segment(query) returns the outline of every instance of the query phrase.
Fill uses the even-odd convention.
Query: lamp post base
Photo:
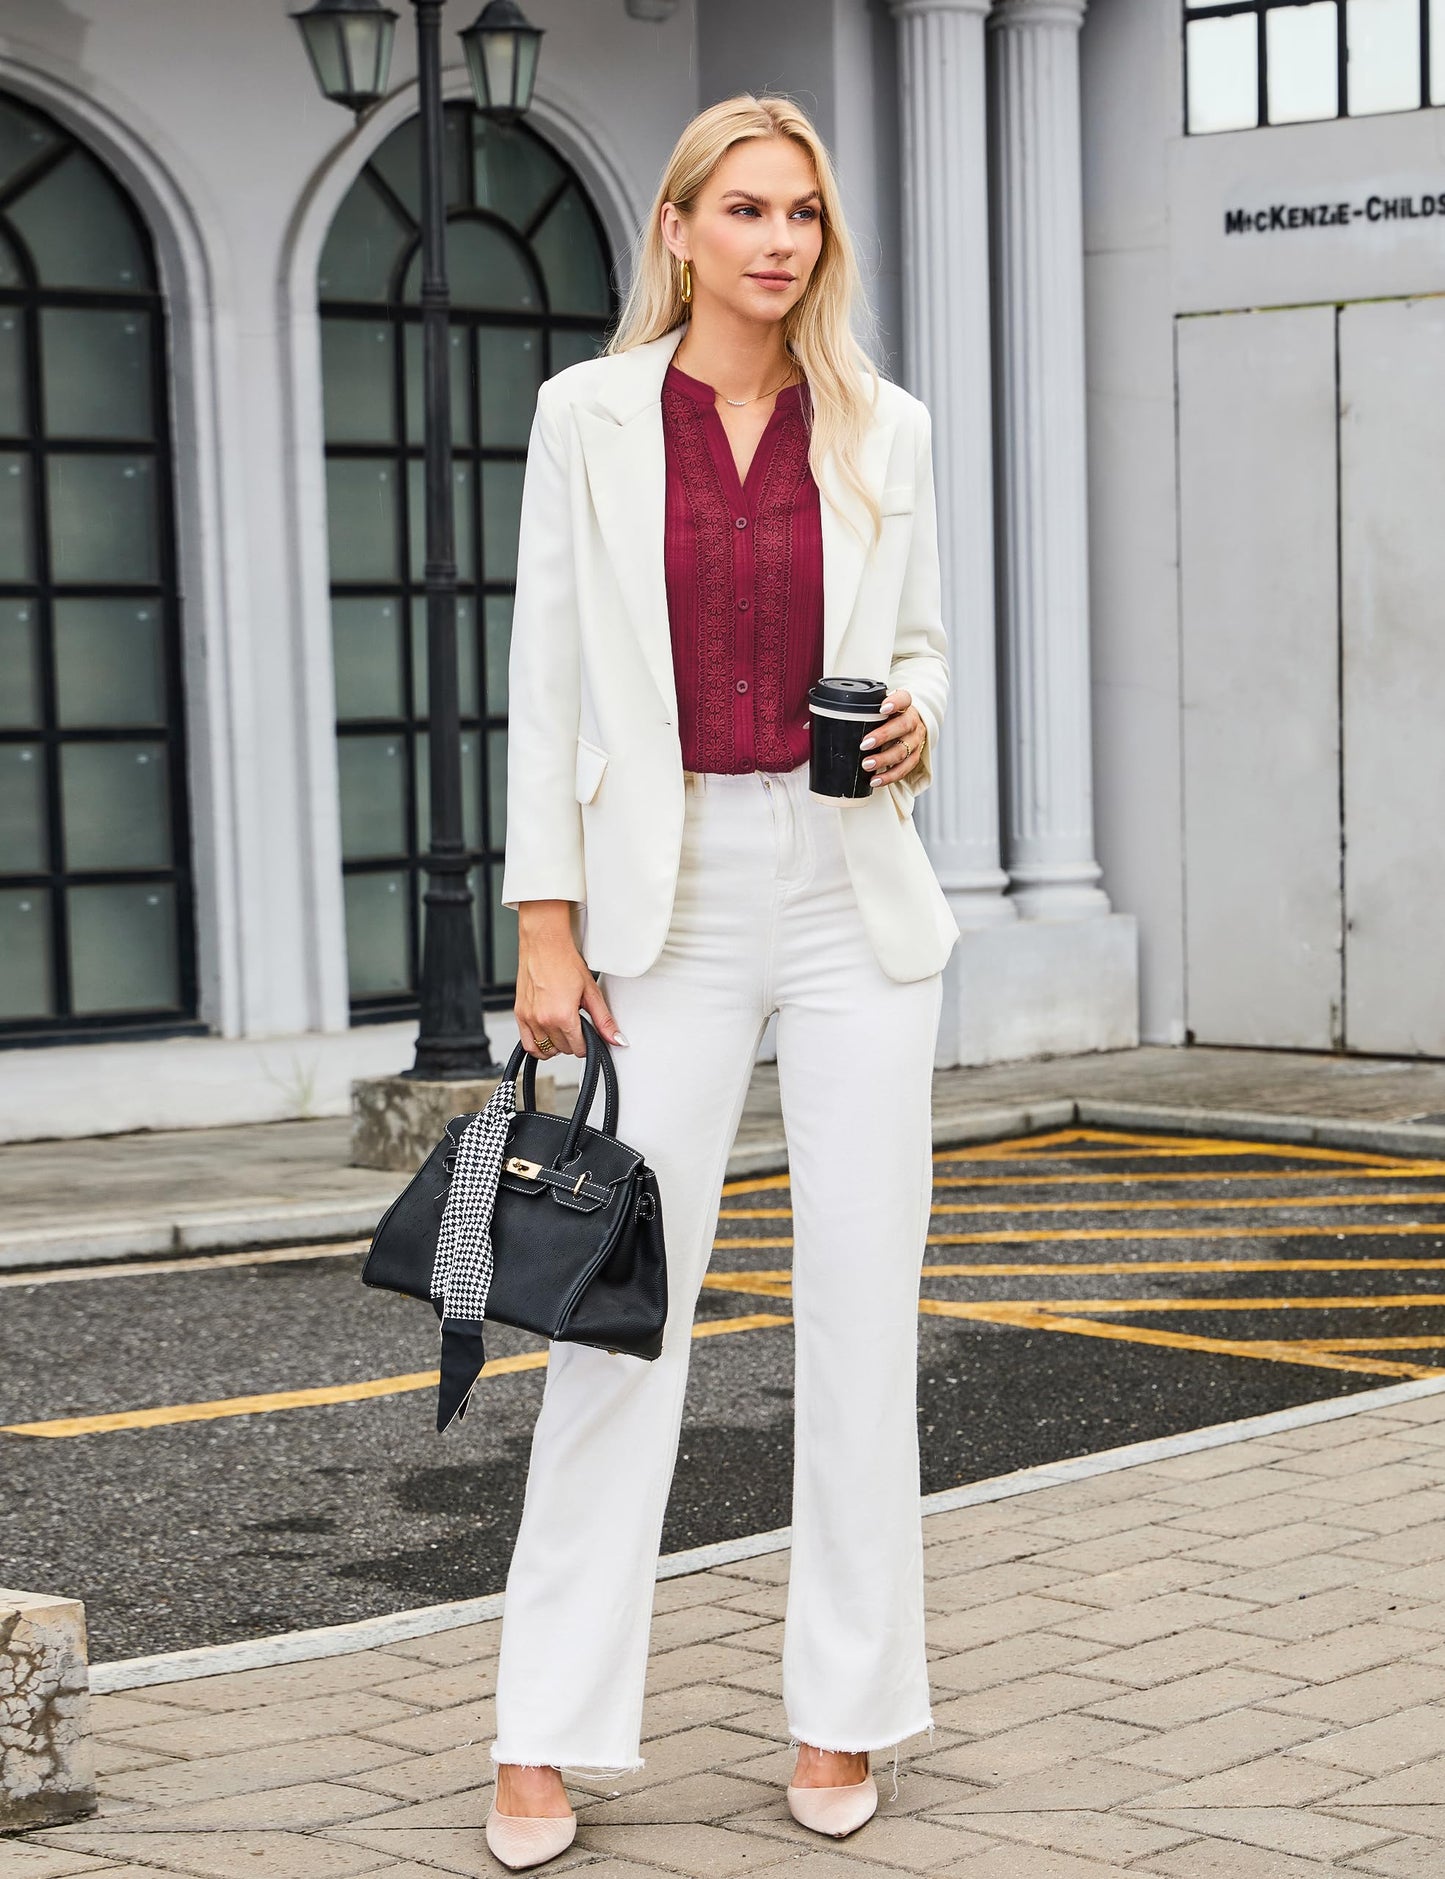
[[[409,1074],[356,1080],[351,1085],[351,1166],[410,1174],[416,1172],[441,1137],[448,1122],[457,1115],[479,1113],[502,1080],[500,1074],[487,1080],[426,1080]],[[552,1075],[537,1073],[537,1109],[553,1111],[556,1083]]]

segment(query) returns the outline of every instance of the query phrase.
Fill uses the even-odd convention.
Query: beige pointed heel
[[[821,1834],[841,1838],[857,1830],[874,1814],[880,1801],[875,1779],[871,1773],[864,1780],[853,1784],[819,1787],[789,1785],[786,1791],[787,1804],[795,1820],[806,1828]]]
[[[577,1824],[575,1813],[564,1816],[512,1816],[499,1813],[493,1805],[486,1819],[485,1834],[487,1845],[495,1857],[508,1868],[518,1870],[537,1866],[563,1852],[574,1840]]]

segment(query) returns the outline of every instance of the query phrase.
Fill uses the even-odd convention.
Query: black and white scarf
[[[458,1142],[450,1189],[440,1223],[430,1289],[441,1323],[441,1368],[437,1421],[438,1432],[464,1417],[470,1394],[485,1362],[483,1326],[493,1271],[491,1224],[507,1141],[516,1111],[516,1082],[503,1076],[483,1110],[469,1121]]]

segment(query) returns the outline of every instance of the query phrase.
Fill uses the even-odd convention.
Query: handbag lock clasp
[[[538,1179],[541,1171],[540,1164],[518,1156],[507,1157],[504,1163],[504,1170],[532,1180]]]

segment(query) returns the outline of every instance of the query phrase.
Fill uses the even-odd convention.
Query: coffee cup
[[[808,696],[811,726],[809,791],[814,796],[843,803],[859,800],[872,794],[871,773],[862,768],[865,753],[860,744],[869,727],[886,722],[881,706],[889,691],[884,682],[848,677],[825,677],[811,686]]]

